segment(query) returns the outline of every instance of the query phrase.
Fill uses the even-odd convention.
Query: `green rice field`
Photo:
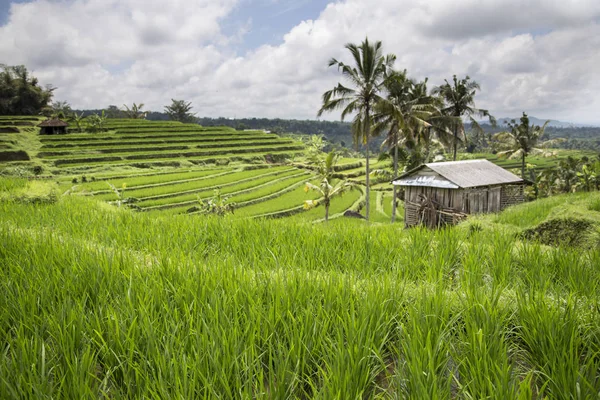
[[[371,222],[341,216],[348,210],[365,212],[364,159],[344,158],[337,165],[335,178],[356,181],[355,189],[331,201],[330,222],[323,224],[324,207],[305,210],[304,201],[318,199],[316,191],[305,192],[305,182],[318,183],[301,143],[266,132],[140,120],[110,120],[105,132],[39,136],[36,117],[0,117],[0,146],[0,399],[403,399],[598,399],[600,395],[600,196],[598,192],[561,195],[511,207],[498,214],[472,216],[457,226],[438,230],[404,229],[402,201],[398,205],[397,224],[391,224],[392,196],[390,183],[374,174],[371,190]],[[222,216],[199,215],[197,204],[214,196],[216,190],[236,205],[233,214]],[[373,169],[389,168],[389,161],[370,161]],[[542,159],[538,167],[551,166],[552,159]]]
[[[6,138],[13,138],[14,147],[27,148],[31,160],[5,163],[16,168],[35,164],[44,170],[44,174],[58,183],[58,192],[89,197],[115,204],[125,199],[138,211],[163,211],[170,215],[187,212],[203,200],[211,198],[217,190],[237,205],[235,214],[242,217],[279,216],[297,215],[317,222],[324,215],[321,207],[306,212],[303,208],[304,201],[315,198],[301,191],[305,183],[312,180],[315,174],[295,159],[302,160],[306,149],[302,143],[262,131],[238,131],[224,127],[202,127],[198,125],[173,122],[116,119],[107,121],[107,130],[103,132],[39,136],[35,127],[25,133],[20,126],[20,134],[7,134]],[[341,162],[337,169],[338,173],[348,177],[358,177],[365,172],[359,159],[348,159]],[[359,207],[357,193],[348,196],[335,205],[335,213],[341,215],[346,209]],[[0,116],[0,126],[14,122]]]
[[[596,399],[600,390],[600,247],[551,247],[518,238],[520,231],[555,217],[585,215],[600,224],[600,213],[592,210],[600,200],[598,193],[558,196],[510,208],[501,214],[481,216],[459,227],[433,231],[365,223],[359,220],[335,218],[328,224],[308,224],[294,215],[285,220],[241,219],[234,216],[197,218],[163,213],[138,213],[81,196],[63,196],[45,203],[18,196],[0,200],[0,291],[0,398],[142,398],[388,399],[407,398]],[[0,178],[0,190],[12,193],[40,191],[45,182]],[[280,209],[264,202],[243,209],[249,216]],[[361,195],[358,190],[341,198],[349,203]],[[302,200],[294,191],[284,195]]]

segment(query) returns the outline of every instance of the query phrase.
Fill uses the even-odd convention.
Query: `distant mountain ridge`
[[[566,122],[557,120],[550,120],[548,127],[563,128],[572,128],[587,127],[591,127],[594,125],[584,124],[579,124],[570,122]],[[497,119],[498,126],[503,126],[512,120],[514,120],[519,123],[520,116],[515,118],[506,117]],[[528,116],[530,121],[530,125],[532,124],[536,125],[541,126],[548,120],[546,119],[542,119],[531,116]]]

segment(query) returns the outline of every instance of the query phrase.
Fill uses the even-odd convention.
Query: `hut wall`
[[[463,211],[469,214],[488,213],[499,212],[502,208],[501,203],[502,195],[502,186],[493,186],[491,187],[481,187],[465,190],[465,194],[464,207]]]
[[[500,211],[512,205],[523,203],[525,199],[524,192],[524,184],[516,184],[512,185],[508,185],[502,186],[501,190],[500,199]]]
[[[446,208],[452,208],[462,212],[463,208],[463,189],[447,189],[431,187],[411,186],[407,186],[405,189],[405,202],[404,211],[405,226],[413,226],[419,224],[420,218],[417,204],[421,203],[420,194],[439,203]]]

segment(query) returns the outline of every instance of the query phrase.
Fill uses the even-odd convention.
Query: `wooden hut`
[[[524,187],[527,182],[502,168],[486,160],[469,160],[462,161],[431,163],[425,164],[405,173],[394,180],[393,184],[404,188],[405,212],[404,218],[406,227],[422,224],[429,226],[439,226],[445,224],[452,224],[463,218],[468,214],[498,212],[507,207],[524,201]]]
[[[66,128],[69,127],[67,123],[57,118],[53,119],[49,119],[37,125],[40,127],[40,134],[44,135],[45,134],[66,134],[67,132]]]

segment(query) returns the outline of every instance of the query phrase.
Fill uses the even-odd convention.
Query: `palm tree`
[[[384,88],[386,73],[392,67],[395,60],[395,55],[383,56],[381,41],[370,43],[367,38],[359,45],[348,43],[345,47],[351,53],[355,66],[351,66],[332,58],[329,63],[329,67],[336,66],[343,76],[353,87],[347,87],[339,83],[331,90],[324,93],[322,97],[322,106],[317,115],[321,116],[325,111],[329,112],[340,109],[342,122],[347,116],[354,115],[352,127],[353,138],[355,144],[362,142],[366,149],[366,219],[369,220],[370,209],[369,194],[370,183],[369,176],[370,172],[369,163],[369,139],[371,135],[372,115],[375,104],[381,100],[381,93]]]
[[[387,135],[382,145],[393,151],[393,161],[394,177],[398,176],[398,148],[403,145],[414,150],[423,142],[427,142],[424,147],[429,148],[431,125],[428,121],[432,116],[439,114],[439,110],[436,106],[434,98],[427,95],[426,80],[417,84],[407,77],[406,70],[402,72],[392,72],[386,80],[385,84],[388,94],[386,98],[382,99],[375,107],[373,135],[377,135],[385,131]],[[396,210],[397,187],[393,186],[393,204],[391,222],[395,222]]]
[[[331,184],[334,172],[334,168],[339,158],[339,154],[335,151],[331,151],[324,157],[321,156],[315,159],[317,166],[317,171],[320,182],[318,186],[308,182],[305,185],[305,192],[312,190],[319,192],[322,198],[316,200],[306,200],[304,204],[304,209],[309,209],[317,206],[323,204],[325,208],[325,222],[328,222],[329,216],[329,209],[332,197],[340,196],[354,188],[355,184],[342,179],[333,185]]]
[[[511,131],[500,132],[494,136],[506,150],[497,153],[499,157],[517,158],[521,158],[521,166],[522,178],[525,179],[525,161],[527,156],[531,154],[542,154],[547,156],[552,154],[544,151],[543,149],[562,141],[564,139],[556,139],[541,141],[544,134],[545,128],[550,121],[546,121],[542,126],[529,125],[529,118],[524,111],[523,114],[518,125],[513,119],[508,125]]]
[[[456,160],[457,154],[457,147],[460,135],[462,141],[464,138],[464,125],[462,121],[462,117],[467,117],[471,124],[472,129],[482,132],[483,130],[474,117],[487,117],[492,125],[495,126],[496,122],[495,118],[487,110],[475,108],[474,97],[477,90],[481,90],[479,85],[476,81],[471,81],[469,76],[460,80],[453,74],[453,83],[451,84],[445,79],[446,83],[433,89],[432,94],[440,96],[444,102],[444,108],[441,110],[444,115],[456,118],[452,128],[453,132],[453,160]]]
[[[146,113],[142,111],[142,110],[144,106],[143,102],[138,104],[134,103],[130,109],[128,106],[124,104],[124,108],[123,112],[125,113],[126,117],[126,118],[135,119],[141,119],[145,118]]]

